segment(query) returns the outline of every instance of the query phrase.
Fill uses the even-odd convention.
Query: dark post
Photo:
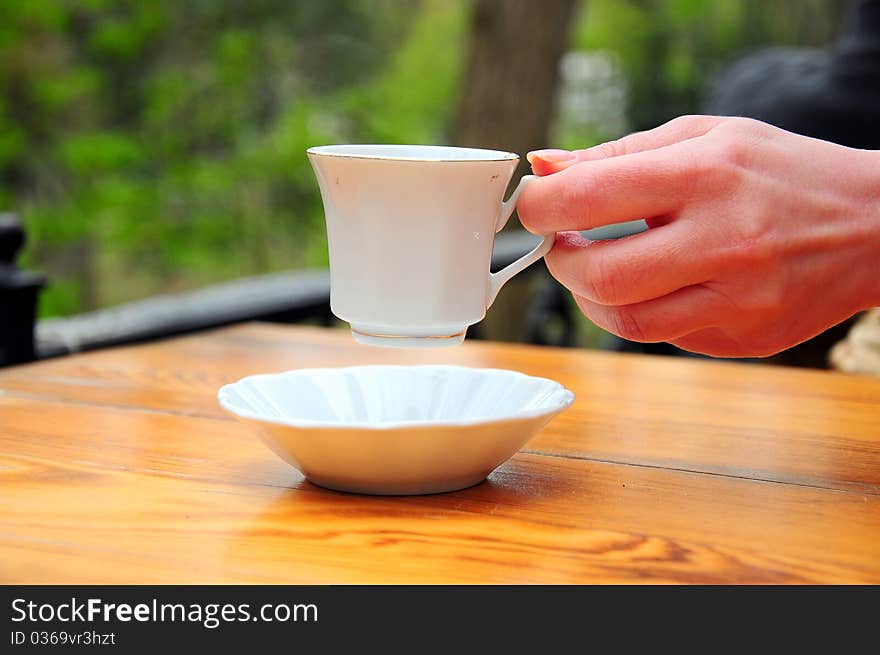
[[[14,214],[0,214],[0,366],[32,361],[35,357],[34,340],[34,331],[38,294],[46,282],[44,276],[20,270],[15,263],[18,253],[25,242],[24,229]]]

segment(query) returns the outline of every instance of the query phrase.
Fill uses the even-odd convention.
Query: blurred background
[[[49,281],[39,300],[39,317],[63,317],[162,294],[187,291],[246,276],[327,266],[326,238],[319,194],[303,150],[312,145],[353,142],[461,144],[520,151],[544,147],[582,148],[700,110],[712,77],[738,56],[767,45],[821,48],[833,42],[848,4],[837,0],[359,0],[77,0],[4,0],[0,5],[0,210],[18,213],[29,237],[19,265],[46,273]],[[522,339],[522,299],[538,282],[528,280],[505,290],[480,334],[494,338]],[[602,333],[578,317],[574,344],[602,346]]]

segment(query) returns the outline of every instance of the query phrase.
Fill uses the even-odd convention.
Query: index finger
[[[632,133],[615,140],[599,144],[589,148],[569,151],[550,149],[534,151],[527,154],[527,158],[535,174],[543,176],[559,172],[582,161],[591,161],[656,149],[703,136],[723,122],[730,119],[718,116],[698,115],[688,115],[675,118],[653,129]]]
[[[698,173],[694,165],[693,140],[656,149],[604,159],[578,163],[558,173],[534,180],[523,192],[517,204],[517,210],[522,224],[531,231],[541,235],[570,230],[581,230],[638,219],[669,215],[682,208],[688,199]]]

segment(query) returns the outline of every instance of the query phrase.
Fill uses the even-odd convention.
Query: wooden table
[[[0,583],[557,583],[622,582],[755,583],[880,582],[880,380],[774,367],[470,342],[456,349],[419,352],[357,346],[346,332],[253,324],[163,342],[51,360],[0,372]],[[216,405],[217,387],[247,374],[313,366],[382,363],[440,362],[509,368],[557,379],[577,393],[577,402],[484,483],[461,492],[425,497],[365,497],[325,491],[308,483]]]

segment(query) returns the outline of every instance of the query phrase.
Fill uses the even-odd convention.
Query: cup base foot
[[[416,348],[421,349],[447,347],[459,345],[465,340],[466,329],[454,334],[437,336],[412,336],[379,334],[362,331],[352,328],[352,335],[356,342],[366,345],[395,348]]]
[[[323,488],[346,493],[369,495],[384,495],[403,496],[436,494],[454,492],[480,484],[487,478],[486,473],[475,476],[447,480],[426,482],[427,483],[409,482],[395,483],[395,482],[331,480],[307,476],[308,481],[315,485]]]

